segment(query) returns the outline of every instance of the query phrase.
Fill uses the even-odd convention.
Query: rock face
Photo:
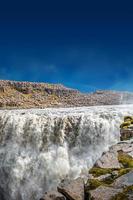
[[[132,138],[133,138],[133,130],[127,129],[121,129],[120,134],[121,135],[120,139],[121,141],[128,140]]]
[[[59,186],[58,185],[58,189],[57,187],[58,191],[67,197],[67,199],[72,200],[84,200],[84,182],[82,178],[79,178],[73,181],[68,184],[66,184]]]
[[[133,142],[129,141],[125,141],[127,142],[121,142],[111,147],[108,152],[104,153],[102,157],[98,160],[92,169],[90,169],[87,183],[85,185],[82,178],[79,178],[75,180],[71,181],[67,180],[63,180],[58,186],[57,188],[58,192],[50,192],[46,193],[42,199],[39,200],[97,200],[132,200],[133,198]]]
[[[85,185],[83,179],[79,178],[75,180],[71,181],[67,180],[62,181],[58,187],[57,188],[58,192],[56,196],[58,197],[59,192],[63,197],[62,196],[58,199],[66,197],[65,198],[68,200],[133,200],[133,141],[131,140],[126,140],[131,138],[127,136],[129,136],[128,133],[126,136],[120,135],[127,141],[122,141],[115,145],[111,147],[110,148],[108,152],[104,152],[100,159],[97,160],[93,167],[89,171],[88,180],[86,184]],[[132,127],[132,122],[133,118],[127,115],[124,119],[124,123],[120,126],[121,130],[127,130],[127,124],[129,130],[133,130]],[[44,198],[44,200],[51,200],[51,198]],[[123,128],[126,126],[126,129]]]
[[[93,190],[90,192],[92,198],[93,196],[93,199],[98,200],[108,200],[113,198],[113,197],[123,191],[121,190],[123,189],[117,189],[104,186],[99,186],[97,189]]]
[[[115,180],[113,184],[111,185],[115,188],[122,188],[133,185],[133,170],[130,171],[130,172],[122,176]]]
[[[61,182],[57,188],[58,192],[57,191],[53,191],[46,193],[45,193],[44,197],[39,200],[84,200],[85,196],[84,195],[84,182],[82,178],[78,178],[72,181],[66,180],[65,180]]]
[[[114,152],[108,152],[104,154],[101,158],[101,159],[98,160],[95,165],[96,167],[105,168],[120,168],[120,164],[117,157],[118,157],[118,153],[116,151]]]
[[[121,135],[120,139],[121,141],[125,140],[129,140],[129,139],[133,138],[133,117],[131,116],[127,116],[125,117],[124,118],[124,122],[121,124],[120,129],[120,135]]]
[[[133,198],[133,142],[129,141],[130,142],[124,142],[118,143],[118,144],[111,147],[107,153],[104,153],[102,157],[98,160],[94,166],[89,172],[91,175],[85,187],[86,194],[88,194],[89,198],[95,200],[132,200]],[[110,166],[109,164],[110,161]]]
[[[87,106],[102,105],[116,105],[126,103],[132,103],[133,101],[133,93],[124,92],[108,91],[103,91],[101,90],[86,94],[82,93],[77,90],[69,88],[66,87],[60,84],[54,84],[27,82],[8,81],[0,80],[0,107],[3,108],[34,108],[57,107]]]

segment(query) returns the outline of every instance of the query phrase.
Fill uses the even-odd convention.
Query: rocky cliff
[[[68,88],[60,84],[35,83],[33,82],[24,82],[10,81],[0,80],[0,107],[3,108],[34,108],[57,107],[87,106],[100,105],[116,105],[126,103],[132,103],[133,101],[133,93],[122,92],[110,91],[104,91],[100,90],[93,93],[84,94],[74,89]]]
[[[85,188],[86,196],[88,192],[88,200],[132,200],[133,198],[133,142],[131,141],[125,141],[117,144],[111,147],[108,152],[103,153],[102,157],[95,163],[94,167],[90,169],[89,174],[89,178]]]
[[[89,171],[88,178],[88,182],[87,180],[86,184],[82,178],[78,178],[74,180],[70,181],[71,180],[62,180],[62,182],[58,185],[57,190],[53,191],[45,192],[44,196],[39,200],[58,200],[56,199],[63,200],[133,200],[133,142],[131,141],[124,141],[110,147],[109,151],[103,153],[103,154],[100,159],[98,159],[94,165]]]
[[[108,151],[104,152],[101,157],[97,160],[93,166],[89,171],[87,178],[88,179],[86,183],[82,178],[78,178],[74,180],[66,179],[62,180],[60,184],[57,186],[57,190],[46,192],[40,200],[58,200],[56,199],[63,200],[133,200],[133,146],[132,135],[128,136],[130,131],[132,134],[132,130],[128,130],[128,135],[126,131],[123,139],[123,132],[121,132],[121,139],[125,141],[120,142],[110,147]],[[127,116],[123,118],[125,122],[121,124],[122,127],[126,121],[132,120],[133,117]],[[124,132],[128,128],[124,128],[123,130]]]

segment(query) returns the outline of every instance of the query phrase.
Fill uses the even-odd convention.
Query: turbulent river
[[[38,200],[46,190],[49,190],[55,187],[59,181],[67,177],[74,179],[79,176],[86,177],[88,170],[101,155],[105,151],[113,144],[117,143],[119,140],[119,127],[124,115],[133,115],[133,105],[124,105],[120,106],[105,106],[93,107],[46,109],[40,110],[41,109],[23,110],[1,110],[0,113],[0,196],[0,200]]]

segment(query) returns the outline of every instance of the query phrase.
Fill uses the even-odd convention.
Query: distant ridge
[[[36,87],[38,86],[52,88],[50,87],[57,88],[67,89],[74,90],[71,88],[65,87],[64,85],[59,83],[60,84],[51,83],[37,82],[20,81],[8,80],[0,80],[0,86],[12,85],[16,85],[19,86],[19,85],[27,87],[31,86]]]
[[[36,108],[57,107],[63,107],[84,106],[105,105],[110,105],[129,104],[133,103],[133,93],[131,92],[112,91],[110,90],[99,90],[92,93],[85,94],[75,89],[69,88],[61,84],[52,84],[46,83],[32,82],[22,81],[24,82],[5,80],[0,80],[0,107],[1,109],[6,108]]]

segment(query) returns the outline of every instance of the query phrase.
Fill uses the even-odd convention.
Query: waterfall
[[[79,176],[86,177],[88,170],[101,155],[105,151],[113,144],[117,143],[119,140],[119,127],[124,115],[133,115],[133,105],[124,105],[120,106],[108,106],[73,108],[44,109],[20,110],[1,110],[0,113],[0,196],[0,200],[38,200],[43,195],[45,191],[55,188],[61,179],[68,177],[73,179]]]

